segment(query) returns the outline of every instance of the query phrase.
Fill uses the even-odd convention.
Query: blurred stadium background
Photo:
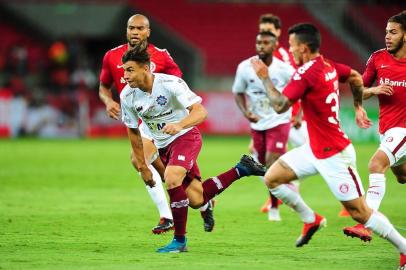
[[[215,0],[202,1],[180,0],[164,1],[154,0],[142,1],[107,0],[51,1],[0,1],[0,137],[12,138],[25,136],[44,137],[90,137],[125,136],[125,129],[122,124],[107,117],[104,108],[98,98],[98,79],[103,55],[107,50],[125,42],[126,21],[133,13],[142,13],[150,18],[152,31],[150,42],[161,48],[167,48],[184,73],[184,78],[192,88],[203,96],[210,115],[209,119],[201,127],[205,134],[248,134],[248,124],[236,107],[230,90],[237,64],[242,60],[255,54],[254,39],[257,32],[257,22],[260,14],[271,12],[281,17],[283,30],[280,42],[287,47],[287,28],[293,24],[305,21],[314,23],[320,28],[322,35],[322,52],[325,56],[349,65],[362,72],[366,61],[371,52],[384,46],[384,33],[387,18],[406,8],[405,1],[360,0],[312,1],[287,0],[283,1]],[[376,127],[361,132],[353,123],[349,90],[343,87],[342,96],[342,121],[351,138],[356,141],[373,140],[377,138]],[[370,116],[376,120],[377,114],[376,101],[369,101],[367,105]]]

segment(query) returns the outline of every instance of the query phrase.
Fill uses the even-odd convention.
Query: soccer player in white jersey
[[[320,34],[317,28],[310,24],[300,24],[292,26],[289,30],[289,39],[290,49],[298,63],[304,63],[299,67],[282,93],[276,90],[269,76],[268,70],[264,63],[256,58],[252,60],[254,68],[268,90],[272,105],[277,112],[285,112],[297,99],[301,98],[303,110],[308,122],[309,142],[286,153],[270,167],[265,176],[265,181],[271,192],[298,213],[304,223],[302,233],[296,243],[297,248],[307,244],[316,231],[320,229],[326,222],[325,218],[317,214],[304,202],[299,193],[293,191],[283,185],[293,180],[320,173],[335,196],[349,212],[353,219],[362,224],[393,244],[400,253],[400,268],[405,264],[406,241],[383,214],[377,212],[368,207],[363,196],[363,188],[356,169],[356,158],[354,148],[345,133],[341,130],[338,117],[339,109],[339,80],[349,71],[345,66],[326,59],[319,53],[320,41]],[[363,82],[359,73],[351,69],[348,79],[354,98],[355,115],[357,124],[362,128],[369,128],[371,124],[362,105]]]
[[[259,79],[251,65],[250,58],[239,63],[232,89],[237,104],[243,114],[250,123],[254,151],[258,161],[268,168],[287,150],[287,144],[290,128],[291,109],[281,114],[276,113],[273,109],[261,80]],[[256,37],[256,48],[257,58],[261,59],[268,67],[271,79],[274,83],[275,87],[280,91],[284,88],[294,73],[295,69],[272,55],[276,46],[276,36],[271,32],[261,32]],[[271,205],[268,209],[268,219],[271,221],[281,221],[278,207],[278,199],[270,194]]]
[[[145,183],[151,187],[155,184],[150,170],[146,164],[143,155],[143,147],[137,121],[141,118],[153,139],[158,149],[160,157],[166,167],[164,177],[165,182],[170,199],[170,204],[172,211],[175,229],[174,238],[171,243],[156,251],[162,253],[186,251],[186,227],[188,207],[196,208],[200,207],[229,186],[236,180],[244,176],[253,175],[264,175],[266,168],[249,157],[244,155],[236,166],[225,172],[202,183],[197,160],[202,144],[201,135],[196,126],[207,118],[207,112],[201,104],[201,98],[191,91],[183,80],[174,76],[150,72],[150,59],[148,53],[144,50],[134,50],[127,51],[123,57],[124,77],[128,84],[123,90],[120,96],[122,112],[122,120],[128,128],[128,134],[134,154],[135,166]]]
[[[363,74],[364,86],[372,86],[375,80],[379,86],[369,88],[364,91],[364,100],[373,96],[378,96],[380,109],[379,132],[381,136],[381,142],[379,147],[370,160],[368,168],[369,170],[369,187],[367,193],[366,199],[368,206],[377,211],[385,194],[386,186],[385,172],[390,168],[400,184],[406,183],[406,69],[406,10],[389,18],[387,25],[385,38],[386,48],[377,51],[372,54],[367,63],[365,72]],[[343,229],[346,235],[358,237],[362,240],[367,241],[371,241],[371,231],[365,228],[361,223],[353,227],[347,227]]]

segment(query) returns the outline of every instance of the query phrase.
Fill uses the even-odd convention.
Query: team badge
[[[341,184],[339,187],[340,192],[344,194],[348,193],[348,192],[350,188],[348,184],[344,183],[345,184]]]
[[[156,100],[159,105],[164,106],[167,102],[167,98],[164,96],[161,95],[157,97],[157,100]]]
[[[392,138],[391,136],[387,138],[386,141],[387,142],[392,142],[393,140],[393,136]]]

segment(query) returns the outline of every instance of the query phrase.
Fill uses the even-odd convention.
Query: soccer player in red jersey
[[[182,252],[187,251],[186,226],[189,206],[193,208],[198,208],[226,189],[236,180],[248,175],[264,175],[265,167],[258,163],[251,157],[244,155],[236,166],[218,176],[210,178],[202,183],[197,159],[202,146],[202,140],[201,135],[196,125],[200,124],[207,116],[207,112],[201,103],[202,99],[189,89],[188,85],[181,79],[170,75],[158,73],[151,73],[149,55],[145,50],[140,51],[136,49],[126,52],[123,57],[124,77],[128,83],[120,96],[122,107],[122,120],[128,128],[128,136],[133,150],[135,163],[134,165],[147,185],[154,185],[151,172],[145,162],[143,155],[143,148],[139,128],[139,118],[143,120],[159,150],[159,155],[166,166],[165,173],[165,183],[169,194],[175,227],[174,237],[170,244],[158,249],[157,252],[164,253]]]
[[[304,120],[299,100],[292,105],[291,122],[291,126],[288,139],[290,144],[294,147],[300,146],[306,142],[308,137],[306,127],[306,123]],[[259,22],[259,32],[271,32],[279,39],[281,35],[281,30],[282,24],[279,17],[270,13],[260,15]],[[270,197],[261,208],[260,211],[264,213],[268,213],[269,220],[280,220],[279,210],[278,208],[281,201],[276,199],[277,198],[270,193]],[[277,41],[277,46],[273,52],[273,56],[289,65],[295,69],[297,68],[293,55]],[[292,183],[292,188],[298,189],[299,182],[297,181]],[[253,143],[251,141],[250,148],[251,153],[254,153]]]
[[[389,18],[386,29],[386,37],[385,35],[386,48],[377,51],[372,54],[367,63],[363,77],[364,85],[370,87],[376,81],[378,86],[369,88],[365,90],[363,95],[364,99],[370,98],[372,96],[377,96],[379,100],[380,111],[379,124],[379,132],[381,136],[381,142],[379,147],[370,160],[368,168],[369,170],[369,187],[367,193],[366,199],[368,206],[377,211],[385,193],[386,187],[385,173],[389,167],[396,177],[399,183],[406,184],[406,74],[406,10]],[[365,229],[362,225],[359,224],[353,227],[348,227],[343,230],[347,235],[361,238],[363,240],[371,240],[371,232]]]
[[[124,72],[122,66],[122,57],[124,53],[136,46],[146,47],[151,57],[151,71],[173,75],[178,77],[182,77],[182,72],[169,54],[166,49],[159,49],[147,41],[150,34],[149,20],[143,15],[137,14],[130,17],[127,24],[127,43],[114,48],[110,50],[105,54],[100,75],[100,81],[99,94],[100,98],[105,105],[108,116],[115,119],[119,119],[120,111],[120,104],[113,99],[112,86],[114,85],[119,95],[127,83],[124,79]],[[152,163],[151,170],[153,172],[156,185],[153,187],[146,186],[149,194],[160,214],[160,222],[151,230],[155,234],[159,234],[173,228],[173,223],[172,214],[169,207],[164,190],[162,186],[163,173],[165,169],[162,163],[158,157],[157,150],[148,134],[142,133],[145,154],[145,158],[148,164]],[[211,202],[209,203],[202,212],[202,217],[204,213],[205,230],[211,231],[214,225],[214,221]],[[132,160],[133,165],[135,160]]]
[[[263,63],[257,60],[252,61],[254,68],[268,90],[274,109],[279,112],[285,112],[299,97],[302,102],[302,107],[308,123],[309,142],[284,154],[270,167],[265,176],[265,181],[271,192],[298,213],[304,223],[302,233],[296,243],[297,248],[309,243],[311,238],[326,222],[325,218],[317,214],[304,202],[299,193],[295,192],[283,185],[291,181],[320,173],[335,196],[349,212],[353,218],[393,244],[399,251],[401,255],[401,267],[405,262],[403,255],[406,251],[406,239],[402,237],[385,216],[369,208],[364,199],[362,184],[357,172],[355,150],[346,134],[341,130],[338,117],[339,111],[339,81],[345,81],[349,83],[354,97],[355,117],[357,125],[362,128],[369,128],[371,124],[362,105],[363,82],[360,74],[347,66],[326,59],[319,53],[320,41],[320,34],[317,28],[310,24],[300,24],[292,26],[289,30],[289,38],[290,50],[298,63],[302,63],[282,93],[276,90]]]

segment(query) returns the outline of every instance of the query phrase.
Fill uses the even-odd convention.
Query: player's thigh
[[[203,187],[201,181],[200,181],[197,179],[193,179],[190,183],[186,189],[186,193],[189,200],[189,206],[193,208],[198,208],[202,205],[204,201],[203,192]]]
[[[269,166],[273,163],[282,155],[286,152],[289,133],[290,127],[290,123],[285,123],[265,131],[265,136],[266,136],[265,140],[266,154],[266,164],[264,165]]]
[[[165,170],[164,178],[167,189],[171,189],[177,187],[181,185],[186,175],[187,171],[184,167],[180,166],[168,165]]]
[[[257,156],[258,160],[261,164],[265,164],[265,154],[266,150],[265,139],[265,131],[263,131],[255,130],[251,129],[251,136],[253,144],[253,148]]]
[[[157,158],[158,154],[158,152],[156,147],[153,143],[152,141],[147,138],[142,137],[142,141],[143,145],[144,153],[145,160],[150,164]]]
[[[384,151],[387,156],[390,162],[390,166],[393,167],[400,164],[406,155],[406,128],[395,127],[397,128],[392,128],[386,131],[381,138],[381,142],[378,150]]]
[[[350,201],[363,196],[364,192],[361,180],[356,168],[356,156],[354,147],[350,143],[345,149],[329,158],[319,159],[315,166],[325,181],[336,198],[340,201]]]

